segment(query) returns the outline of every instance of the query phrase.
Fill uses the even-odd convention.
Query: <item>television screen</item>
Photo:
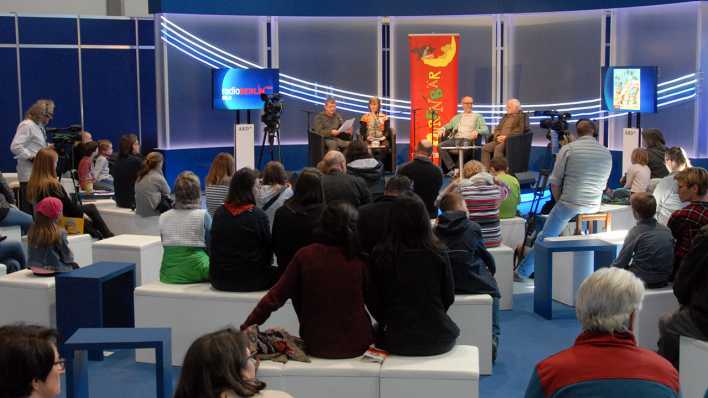
[[[617,66],[615,67],[602,67],[602,109],[613,112],[618,111],[650,113],[657,113],[657,66]]]
[[[270,95],[278,92],[279,78],[279,69],[241,69],[225,68],[223,69],[215,69],[212,73],[212,105],[214,109],[223,110],[239,110],[260,109],[264,106],[260,94],[266,94]]]

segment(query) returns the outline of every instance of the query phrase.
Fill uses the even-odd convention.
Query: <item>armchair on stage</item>
[[[383,163],[386,171],[394,172],[396,168],[396,135],[395,130],[391,128],[390,134],[386,134],[386,138],[387,146],[374,147],[370,147],[373,155]],[[316,133],[313,129],[309,129],[308,134],[308,143],[309,165],[315,167],[322,158],[326,152],[325,139],[320,134]],[[359,134],[354,134],[353,140],[360,140],[364,138]]]

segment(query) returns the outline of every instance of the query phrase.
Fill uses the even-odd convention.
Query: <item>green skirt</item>
[[[164,283],[183,284],[203,282],[208,280],[209,272],[209,257],[204,248],[190,247],[165,246],[160,272],[160,281]]]

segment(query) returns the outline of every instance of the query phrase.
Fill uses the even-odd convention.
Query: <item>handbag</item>
[[[155,208],[156,211],[161,214],[173,208],[174,203],[172,199],[169,195],[161,194],[161,197],[159,202]]]

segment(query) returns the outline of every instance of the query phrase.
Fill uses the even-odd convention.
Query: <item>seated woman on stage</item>
[[[308,354],[323,358],[352,358],[363,354],[373,341],[373,329],[365,307],[365,294],[367,289],[366,265],[359,255],[359,247],[356,228],[358,215],[356,209],[346,202],[336,201],[329,204],[323,213],[317,232],[316,242],[299,250],[280,279],[260,301],[240,328],[244,329],[254,324],[263,324],[273,312],[283,306],[288,299],[292,299],[300,324],[300,336],[304,339]]]
[[[192,171],[183,171],[176,179],[174,188],[175,194],[175,201],[174,208],[160,215],[159,222],[161,239],[164,250],[160,272],[160,281],[164,283],[195,283],[207,280],[209,275],[209,256],[206,251],[208,245],[212,219],[205,209],[201,209],[200,186],[199,178]]]
[[[84,218],[84,230],[93,237],[99,239],[108,238],[114,235],[107,226],[98,211],[95,205],[92,204],[78,205],[73,201],[60,182],[56,174],[56,167],[58,160],[58,156],[53,148],[43,148],[37,154],[33,162],[32,174],[28,183],[27,194],[28,200],[34,205],[46,197],[54,197],[60,200],[63,206],[63,217]]]
[[[135,209],[135,183],[139,172],[142,166],[143,160],[140,154],[140,145],[138,138],[135,134],[126,134],[121,137],[119,144],[119,152],[117,157],[110,169],[110,173],[114,178],[115,198],[117,207]]]
[[[235,171],[235,160],[231,154],[222,152],[217,155],[213,160],[207,176],[205,180],[206,186],[205,193],[207,210],[212,217],[220,205],[222,205],[228,193],[230,181]]]
[[[469,214],[469,219],[478,223],[481,226],[485,247],[498,247],[501,243],[500,206],[502,202],[509,194],[509,189],[506,184],[488,173],[484,165],[480,161],[470,160],[463,167],[463,178],[459,183],[459,190],[465,200]],[[452,189],[458,183],[451,183],[448,187]]]
[[[384,187],[384,176],[383,178],[384,167],[381,162],[373,157],[369,148],[366,142],[359,140],[354,140],[347,148],[344,153],[347,164],[347,174],[360,177],[365,181],[370,192],[374,198],[378,197],[383,195]]]
[[[390,222],[385,240],[374,247],[369,268],[372,282],[372,298],[367,301],[367,307],[378,323],[377,346],[393,354],[413,356],[422,356],[442,354],[453,348],[460,331],[454,321],[447,315],[447,311],[454,301],[454,282],[450,262],[444,247],[432,233],[431,224],[425,205],[417,196],[402,196],[396,198],[390,214]]]
[[[269,289],[275,281],[276,268],[271,266],[273,254],[268,216],[264,211],[256,207],[254,188],[256,181],[256,172],[248,168],[242,168],[236,172],[231,181],[230,189],[225,203],[215,211],[211,232],[209,280],[215,289],[227,291],[256,291]]]
[[[137,216],[148,217],[153,217],[158,216],[165,211],[169,209],[167,204],[170,193],[170,188],[162,172],[163,159],[163,155],[158,152],[151,152],[146,157],[142,167],[137,176],[137,180],[135,184],[135,208]]]
[[[262,175],[262,179],[256,184],[255,195],[256,193],[256,205],[266,213],[269,219],[271,230],[276,211],[283,205],[283,203],[293,195],[293,191],[288,181],[288,176],[281,162],[275,161],[271,161],[266,164]]]
[[[377,97],[371,97],[368,104],[369,112],[363,115],[360,120],[360,134],[372,147],[385,146],[390,146],[387,139],[391,134],[390,121],[387,115],[381,111],[380,99]]]

